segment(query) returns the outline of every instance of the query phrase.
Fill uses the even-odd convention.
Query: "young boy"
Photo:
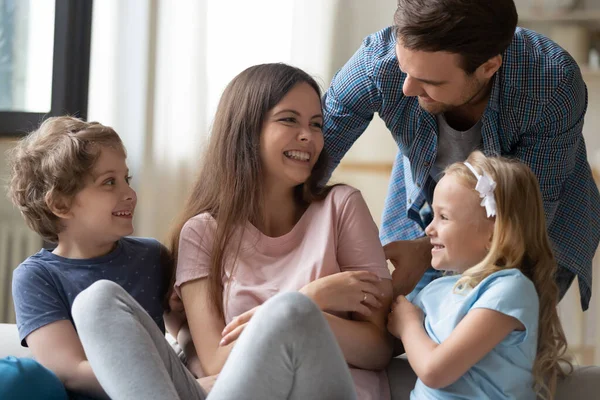
[[[73,117],[58,117],[48,119],[35,131],[22,140],[10,155],[11,176],[9,194],[12,201],[20,210],[29,227],[38,233],[47,241],[58,244],[53,251],[43,249],[26,260],[14,271],[12,287],[19,333],[23,346],[29,346],[37,361],[54,373],[68,390],[80,396],[107,397],[87,361],[72,318],[71,307],[76,296],[95,282],[101,280],[110,280],[122,286],[146,310],[163,332],[165,323],[163,316],[172,270],[167,250],[155,239],[126,237],[133,232],[132,220],[136,205],[136,194],[129,184],[131,178],[126,163],[126,151],[118,135],[113,129],[94,122],[85,122]],[[97,326],[102,330],[109,330],[111,326]]]

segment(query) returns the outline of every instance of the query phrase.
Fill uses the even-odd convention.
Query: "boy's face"
[[[129,185],[129,172],[124,154],[119,150],[108,147],[102,147],[100,155],[93,169],[86,179],[85,187],[74,197],[69,213],[70,217],[66,222],[68,232],[80,238],[88,237],[95,242],[104,243],[112,242],[133,233],[133,225],[132,220],[137,200],[136,193]]]

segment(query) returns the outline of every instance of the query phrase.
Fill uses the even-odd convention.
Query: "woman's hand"
[[[409,302],[404,295],[399,295],[392,305],[391,310],[388,316],[388,331],[396,337],[401,339],[404,328],[411,323],[418,323],[422,325],[423,321],[423,313],[421,309]]]
[[[218,377],[218,373],[217,375],[212,375],[197,379],[197,381],[207,394],[210,392],[214,385]]]
[[[224,329],[222,332],[222,339],[219,344],[219,346],[225,346],[229,344],[238,339],[238,338],[256,311],[259,309],[260,305],[259,305],[234,318]]]
[[[304,286],[300,291],[307,296],[317,304],[321,310],[326,311],[349,312],[356,312],[369,317],[372,313],[371,308],[379,308],[382,306],[381,299],[385,296],[376,285],[381,279],[373,273],[368,271],[346,271],[320,278]]]

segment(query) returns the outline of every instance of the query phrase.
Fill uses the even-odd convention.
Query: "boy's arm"
[[[37,361],[55,373],[68,390],[102,399],[109,399],[97,380],[85,355],[83,348],[76,332],[71,322],[67,320],[61,320],[46,325],[30,333],[26,338],[27,343]]]

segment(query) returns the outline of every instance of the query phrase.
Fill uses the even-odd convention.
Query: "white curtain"
[[[178,211],[195,176],[203,142],[207,136],[217,103],[224,87],[237,74],[251,65],[268,62],[286,62],[304,69],[315,77],[325,90],[334,73],[356,50],[365,36],[391,23],[396,0],[126,0],[104,0],[94,2],[94,11],[88,118],[114,127],[124,140],[129,153],[128,163],[134,177],[133,184],[138,193],[138,206],[135,219],[136,235],[164,238],[171,220]]]

